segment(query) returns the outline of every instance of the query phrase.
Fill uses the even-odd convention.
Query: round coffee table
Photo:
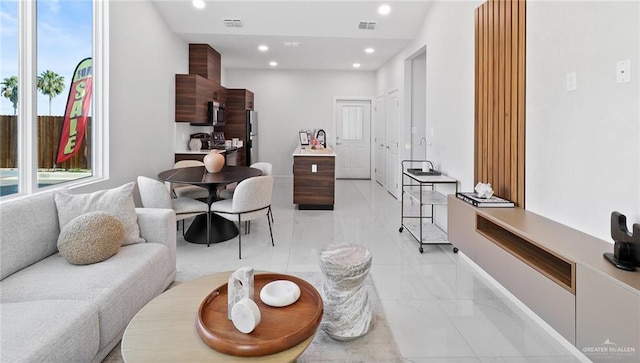
[[[122,356],[125,362],[229,362],[294,362],[312,342],[315,334],[299,344],[287,350],[271,355],[256,357],[240,357],[223,354],[211,348],[202,341],[195,329],[196,316],[201,302],[211,291],[227,282],[231,272],[221,272],[180,284],[168,290],[151,301],[136,314],[125,330],[121,345]]]

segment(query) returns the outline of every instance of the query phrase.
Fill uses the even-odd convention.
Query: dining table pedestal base
[[[239,232],[234,222],[220,216],[212,212],[211,217],[211,230],[210,243],[220,243],[231,239],[237,236]],[[196,216],[184,235],[187,242],[198,244],[207,244],[207,228],[206,224],[207,220],[207,214],[203,214]]]

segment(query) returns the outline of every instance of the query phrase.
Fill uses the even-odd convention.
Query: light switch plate
[[[311,169],[312,173],[317,173],[317,164],[312,164],[312,168]]]
[[[577,79],[576,72],[570,72],[566,74],[566,90],[569,91],[575,91],[577,88]]]
[[[630,68],[630,61],[629,59],[617,62],[616,69],[616,82],[619,83],[627,83],[631,81]]]

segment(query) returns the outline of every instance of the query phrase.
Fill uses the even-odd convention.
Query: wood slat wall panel
[[[474,88],[477,92],[476,96],[477,100],[482,98],[482,91],[480,87],[481,82],[480,78],[479,71],[482,66],[482,57],[481,59],[482,45],[479,39],[482,39],[482,34],[481,17],[482,15],[480,11],[476,11],[474,19],[475,23],[475,29],[474,46],[474,74],[477,75],[474,80]],[[474,181],[479,179],[477,174],[478,168],[482,159],[477,152],[474,152],[474,165],[476,166],[474,170]],[[474,120],[479,120],[482,110],[482,104],[478,102],[474,102]],[[479,136],[479,128],[474,126],[474,140],[480,144],[482,140]],[[482,144],[476,147],[482,148]]]
[[[524,207],[525,197],[524,193],[525,113],[525,70],[526,0],[490,0],[476,9],[475,18],[475,154],[475,183],[479,182],[490,183],[498,196],[512,200],[520,207]]]
[[[517,94],[512,94],[518,91],[518,81],[517,77],[511,77],[511,88],[512,92],[511,103],[511,114],[510,121],[511,127],[510,146],[510,150],[512,154],[511,163],[512,167],[510,185],[518,186],[518,174],[517,161],[518,155],[517,146],[515,149],[513,140],[518,140],[518,120],[516,116],[518,113],[518,99]],[[517,71],[518,63],[518,50],[519,38],[517,34],[519,30],[518,23],[518,12],[519,8],[518,3],[512,1],[512,22],[511,65],[512,63],[511,70],[512,73]]]
[[[519,30],[518,35],[519,39],[518,56],[518,81],[519,85],[518,94],[518,136],[517,140],[518,152],[518,167],[521,173],[518,179],[518,200],[522,200],[522,207],[524,207],[525,195],[525,119],[525,104],[526,82],[525,78],[526,46],[526,35],[525,31],[526,17],[526,0],[518,0],[519,8],[518,14],[519,16]]]

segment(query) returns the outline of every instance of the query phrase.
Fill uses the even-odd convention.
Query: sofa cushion
[[[97,211],[83,214],[70,221],[61,231],[58,239],[57,246],[60,253],[67,261],[73,264],[82,265],[100,262],[116,254],[120,248],[124,237],[124,227],[118,218],[109,212]]]
[[[115,339],[119,339],[130,320],[145,304],[164,290],[170,281],[175,271],[175,263],[167,246],[157,243],[142,243],[122,247],[116,255],[100,263],[88,265],[71,265],[59,253],[49,257],[10,276],[1,282],[2,293],[0,297],[1,302],[14,302],[36,300],[48,300],[71,299],[89,302],[97,306],[99,313],[100,339],[100,350]]]
[[[39,300],[25,302],[0,304],[0,319],[2,323],[0,329],[0,361],[5,362],[90,362],[98,351],[99,335],[99,316],[97,308],[92,303],[73,300]]]
[[[10,275],[57,252],[56,243],[60,231],[58,221],[57,210],[52,193],[46,193],[4,202],[0,205],[0,262],[0,281]]]
[[[122,245],[126,245],[144,242],[140,235],[139,227],[137,223],[137,217],[132,193],[135,183],[131,182],[116,188],[83,194],[72,194],[65,191],[59,191],[55,192],[54,197],[58,212],[59,225],[61,229],[73,219],[78,216],[88,212],[97,211],[104,211],[112,213],[118,217],[124,226],[125,236]]]

